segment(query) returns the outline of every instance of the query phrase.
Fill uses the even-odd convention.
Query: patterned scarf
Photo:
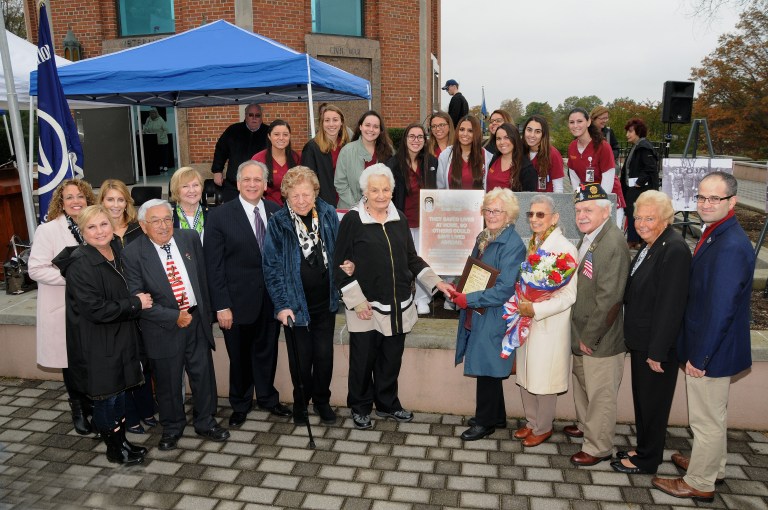
[[[508,226],[513,223],[508,223],[502,227],[494,232],[487,228],[486,228],[479,234],[477,239],[478,249],[478,254],[482,257],[483,254],[488,245],[496,239],[501,233],[505,231]]]
[[[311,231],[308,230],[304,222],[299,215],[294,212],[290,206],[286,203],[290,215],[293,221],[294,227],[299,243],[303,255],[310,267],[315,267],[319,258],[318,251],[322,254],[324,269],[328,268],[328,258],[325,245],[319,234],[319,220],[316,208],[313,208],[311,212],[312,216]]]
[[[202,235],[204,227],[204,220],[202,206],[198,204],[191,227],[188,219],[180,204],[177,203],[176,207],[177,215],[179,219],[179,227],[182,229],[193,229]]]
[[[68,227],[73,236],[78,244],[84,244],[84,241],[78,226],[75,220],[65,213],[64,214],[68,224]]]
[[[528,249],[527,254],[530,255],[536,252],[553,231],[557,228],[557,224],[554,224],[547,229],[542,236],[541,240],[538,240],[536,235],[532,233],[532,235],[528,244]]]

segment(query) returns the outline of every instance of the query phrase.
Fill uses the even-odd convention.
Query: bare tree
[[[693,16],[702,18],[708,21],[714,20],[722,9],[735,9],[742,11],[752,8],[760,10],[764,10],[768,9],[768,0],[685,0],[685,3],[691,6]]]

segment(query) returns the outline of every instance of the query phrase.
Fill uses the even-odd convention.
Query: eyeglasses
[[[258,114],[250,113],[246,115],[249,117],[253,117],[258,118],[262,117],[262,114]]]
[[[547,213],[540,211],[535,211],[537,212],[532,211],[528,211],[527,213],[526,211],[526,216],[530,219],[534,217],[534,216],[539,219],[542,219],[549,215],[554,214],[552,213]]]
[[[725,196],[727,197],[712,196],[708,197],[701,195],[695,195],[695,198],[698,204],[702,204],[706,202],[713,205],[717,205],[723,200],[728,200],[736,195]]]
[[[494,118],[496,119],[491,119],[489,122],[490,125],[500,124],[504,123],[504,119]]]
[[[422,135],[413,135],[411,134],[407,136],[407,139],[410,141],[422,141],[426,138]]]
[[[448,127],[448,124],[446,123],[441,123],[439,124],[435,124],[430,126],[432,130],[439,129],[443,129]]]
[[[171,217],[168,217],[164,218],[151,220],[146,223],[149,223],[153,228],[157,228],[162,225],[169,226],[173,224],[173,218]]]
[[[482,213],[491,216],[497,216],[502,214],[506,212],[506,211],[498,209],[494,209],[485,208],[481,209]]]

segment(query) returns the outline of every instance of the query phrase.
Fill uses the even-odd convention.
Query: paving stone
[[[413,471],[425,473],[432,472],[434,469],[435,462],[431,460],[402,459],[401,459],[397,468],[402,471]]]
[[[621,493],[624,501],[628,503],[645,504],[653,504],[653,499],[648,489],[635,487],[621,487]]]
[[[515,480],[514,483],[515,488],[514,493],[517,494],[533,496],[553,496],[553,484],[548,482],[538,481]]]
[[[434,447],[438,446],[439,442],[439,438],[435,436],[431,435],[417,434],[409,434],[406,438],[405,445],[414,446],[419,446]]]
[[[411,472],[388,471],[383,473],[381,483],[386,485],[405,486],[418,486],[419,474]]]
[[[180,510],[212,510],[218,502],[216,499],[197,496],[184,495],[179,501],[174,508]]]
[[[369,444],[367,452],[368,455],[377,456],[389,456],[392,448],[392,446],[390,445],[375,443]]]
[[[411,510],[411,505],[407,503],[401,503],[382,501],[374,501],[372,508],[372,510]]]
[[[460,496],[460,505],[464,508],[481,508],[485,509],[490,508],[495,508],[499,507],[499,496],[495,494],[462,492]]]
[[[318,475],[319,477],[329,479],[349,480],[353,479],[354,475],[355,469],[350,467],[328,466],[322,466]]]
[[[549,460],[548,456],[544,456],[533,454],[523,453],[515,454],[513,461],[515,465],[523,466],[542,467],[549,467]]]
[[[278,473],[282,473],[286,474],[291,472],[296,463],[293,461],[288,461],[272,459],[263,459],[259,465],[259,470],[265,472]]]
[[[591,500],[608,501],[621,501],[622,497],[620,489],[616,487],[600,485],[585,485],[583,489],[585,499]]]
[[[479,492],[485,490],[485,486],[483,478],[463,476],[449,476],[447,482],[447,488],[455,490],[466,491],[474,491]]]
[[[237,496],[238,500],[263,504],[271,504],[279,492],[275,489],[256,487],[251,487],[245,486]]]
[[[325,490],[325,488],[329,482],[323,479],[311,477],[313,478],[302,478],[297,489],[302,492],[309,493],[323,493]]]
[[[176,494],[161,492],[145,492],[136,500],[136,504],[142,507],[147,508],[170,509],[176,505],[183,496]],[[87,500],[86,504],[91,505],[93,504],[91,500]],[[96,506],[96,508],[104,508],[102,507]]]
[[[381,478],[381,471],[373,469],[358,469],[355,480],[359,482],[366,483],[378,483]]]
[[[232,501],[228,501],[220,501],[215,508],[215,510],[240,510],[244,508],[244,504],[240,502]]]
[[[371,466],[373,459],[372,457],[365,455],[359,455],[347,453],[343,453],[339,455],[337,462],[338,465],[347,466],[352,466],[366,468]]]
[[[486,492],[494,494],[510,494],[513,489],[513,482],[511,479],[491,478],[486,480]]]
[[[323,493],[327,494],[343,496],[347,496],[360,497],[363,493],[365,486],[363,483],[357,483],[355,482],[331,480],[326,485]]]
[[[195,495],[208,495],[215,489],[216,483],[210,481],[206,481],[198,479],[184,479],[176,489],[176,493]]]
[[[371,500],[362,498],[347,498],[342,506],[342,510],[369,510],[371,507],[373,502]]]
[[[428,448],[427,453],[427,458],[431,460],[448,460],[451,455],[451,450],[444,448]]]
[[[308,462],[297,462],[291,474],[297,476],[308,477],[312,477],[316,475],[320,468],[320,466],[314,463]]]
[[[363,493],[363,497],[370,499],[374,501],[378,501],[387,500],[391,491],[391,488],[385,485],[367,485]]]
[[[429,490],[421,488],[401,487],[393,487],[390,498],[391,500],[413,503],[429,503],[431,494]]]
[[[336,441],[333,447],[334,451],[350,453],[364,453],[367,447],[367,444],[362,442],[356,441]]]
[[[395,469],[399,462],[397,458],[387,456],[389,457],[377,457],[373,460],[372,467],[376,469],[390,471]]]
[[[460,491],[454,490],[432,490],[432,503],[438,505],[446,507],[454,507],[458,505],[459,501]]]
[[[582,498],[580,486],[575,484],[559,483],[554,483],[555,497],[563,499],[577,500]]]
[[[454,475],[458,475],[461,469],[461,465],[459,462],[443,461],[437,461],[435,468],[435,472],[439,474]]]
[[[552,498],[541,498],[535,497],[531,499],[531,510],[570,510],[570,505],[569,501]]]
[[[592,478],[593,484],[600,485],[615,485],[625,487],[630,485],[630,478],[627,474],[615,472],[592,472]],[[644,475],[649,477],[651,475]]]
[[[297,508],[301,507],[302,503],[306,496],[305,493],[293,491],[281,490],[278,496],[274,502],[274,505],[279,506],[286,508]]]
[[[461,474],[468,476],[491,477],[498,477],[498,466],[494,465],[469,463],[465,462],[466,463],[462,463],[462,470]]]
[[[487,462],[489,453],[485,451],[478,451],[456,450],[452,450],[452,460],[459,462],[470,462],[483,463]]]

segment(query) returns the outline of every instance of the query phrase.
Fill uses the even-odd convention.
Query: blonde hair
[[[306,166],[298,165],[288,170],[284,176],[281,185],[281,192],[282,196],[287,198],[288,193],[296,186],[305,182],[309,183],[312,187],[315,194],[315,199],[318,196],[320,187],[319,181],[315,172]]]
[[[345,118],[343,112],[339,108],[334,105],[327,104],[323,109],[322,114],[320,117],[320,128],[315,135],[314,140],[322,153],[329,153],[335,148],[341,148],[349,142],[349,136],[345,122]],[[337,140],[335,145],[327,137],[322,127],[324,117],[327,112],[335,112],[340,116],[341,124]]]
[[[640,206],[648,206],[655,207],[659,215],[661,220],[667,224],[671,224],[674,216],[674,208],[671,200],[665,193],[655,190],[647,190],[639,195],[635,202],[634,207],[635,212]]]
[[[510,189],[505,188],[496,187],[484,195],[482,206],[484,208],[491,202],[498,200],[503,204],[503,208],[510,219],[510,223],[515,223],[519,216],[520,207],[518,199]]]
[[[79,228],[82,232],[89,221],[99,214],[104,214],[110,223],[114,231],[114,223],[106,207],[100,204],[96,204],[87,207],[81,212],[76,221]]]
[[[183,167],[176,170],[171,179],[169,188],[170,190],[170,200],[174,202],[179,202],[180,196],[180,191],[182,186],[196,178],[202,187],[204,186],[204,182],[200,173],[195,169],[191,167]]]
[[[102,205],[106,197],[106,193],[111,190],[116,190],[122,194],[126,202],[126,207],[123,213],[123,221],[127,224],[137,221],[137,210],[136,212],[134,201],[126,184],[120,180],[116,179],[106,179],[101,185],[98,197],[96,203]]]
[[[50,201],[47,216],[47,221],[52,221],[64,213],[63,206],[63,195],[65,187],[72,185],[77,187],[78,189],[85,197],[87,205],[92,205],[96,202],[96,198],[91,186],[87,181],[80,179],[67,179],[60,184],[55,190]]]

